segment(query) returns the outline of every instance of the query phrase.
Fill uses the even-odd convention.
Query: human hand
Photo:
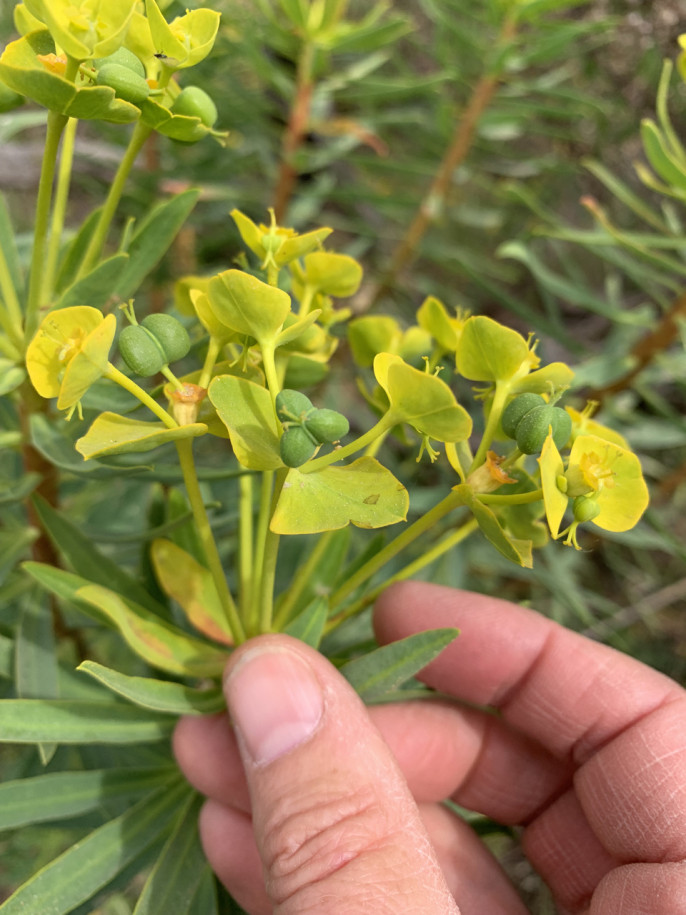
[[[628,657],[569,632],[537,614],[496,599],[416,582],[390,588],[378,601],[375,616],[376,633],[383,644],[430,627],[459,626],[462,635],[420,675],[426,683],[463,701],[498,708],[499,715],[436,700],[364,709],[345,682],[322,656],[283,636],[262,637],[237,650],[228,667],[227,700],[240,734],[253,715],[275,759],[256,763],[246,754],[244,771],[237,742],[224,717],[182,720],[174,744],[179,762],[193,784],[210,797],[202,813],[201,830],[206,853],[217,874],[251,915],[273,912],[397,912],[520,915],[526,911],[495,862],[467,826],[439,803],[446,797],[504,823],[524,825],[523,850],[552,889],[561,912],[583,915],[685,915],[686,899],[686,693],[677,684]],[[269,667],[291,655],[293,670],[307,662],[306,674],[323,690],[323,713],[317,718],[317,703],[287,689],[281,674],[268,701],[266,684],[249,683],[256,666]],[[280,728],[276,705],[281,697],[297,716],[301,729]],[[243,746],[259,746],[247,732],[238,740]],[[315,726],[312,735],[296,746],[308,723]]]

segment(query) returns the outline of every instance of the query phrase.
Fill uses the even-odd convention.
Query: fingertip
[[[173,733],[172,748],[179,767],[190,783],[201,793],[208,797],[241,810],[249,810],[249,795],[243,767],[235,736],[226,712],[211,716],[185,716],[179,720]]]

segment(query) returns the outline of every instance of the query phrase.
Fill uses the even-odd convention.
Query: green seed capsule
[[[276,406],[277,414],[282,421],[302,421],[314,408],[311,402],[307,396],[295,390],[289,389],[284,389],[276,396]]]
[[[122,46],[112,54],[106,57],[93,60],[93,66],[98,70],[110,64],[115,64],[123,66],[132,71],[140,77],[145,78],[145,68],[143,64],[135,54],[128,49]]]
[[[280,454],[284,464],[289,467],[297,467],[307,462],[314,454],[317,446],[313,439],[302,426],[292,426],[285,431],[280,441]]]
[[[119,336],[119,350],[128,367],[137,374],[143,377],[148,377],[159,372],[167,362],[166,356],[161,346],[150,332],[140,325],[129,325],[123,328]]]
[[[320,443],[332,443],[338,441],[349,432],[349,423],[346,417],[337,411],[326,409],[315,409],[307,418],[304,424],[308,432]]]
[[[562,448],[568,441],[572,430],[572,423],[571,418],[567,412],[561,408],[549,405],[537,407],[527,412],[517,425],[515,439],[518,447],[524,454],[535,454],[541,451],[550,427],[552,427],[553,441],[558,449]]]
[[[601,510],[595,497],[591,497],[583,495],[575,498],[573,502],[573,513],[575,521],[579,523],[589,522],[599,515]]]
[[[155,337],[166,357],[166,363],[172,363],[186,356],[190,348],[190,340],[186,329],[176,318],[171,315],[160,313],[146,316],[140,324]]]
[[[533,393],[524,393],[514,398],[508,405],[504,411],[501,419],[501,423],[503,431],[509,438],[515,439],[517,426],[523,417],[532,409],[546,405],[545,401],[540,395]]]
[[[150,88],[146,80],[124,65],[113,63],[104,64],[98,71],[96,79],[96,84],[107,86],[114,89],[116,96],[135,105],[139,105],[146,100],[150,92]]]
[[[189,86],[183,89],[172,105],[171,110],[174,114],[198,118],[207,127],[213,127],[218,118],[218,112],[215,104],[211,97],[203,90],[195,86]]]

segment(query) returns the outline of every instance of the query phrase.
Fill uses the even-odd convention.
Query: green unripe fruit
[[[137,374],[143,377],[148,377],[159,372],[167,362],[164,351],[153,335],[143,327],[139,325],[129,325],[124,327],[119,336],[119,350],[128,367]]]
[[[314,454],[317,446],[313,439],[302,426],[292,426],[285,431],[280,441],[280,454],[284,464],[289,467],[297,467],[307,462]]]
[[[316,409],[305,421],[306,430],[320,443],[335,443],[349,432],[349,423],[346,417],[337,411],[326,409]]]
[[[596,498],[582,495],[575,498],[573,502],[573,513],[575,521],[579,523],[589,522],[599,515],[601,510],[597,502]]]
[[[93,60],[93,66],[98,70],[110,64],[115,64],[123,66],[132,71],[140,77],[145,78],[145,68],[143,64],[136,55],[127,48],[122,46],[112,54],[106,57]]]
[[[161,347],[166,359],[166,363],[172,363],[186,356],[190,349],[190,339],[185,328],[176,318],[171,315],[159,313],[146,316],[141,323],[142,327],[152,334]]]
[[[296,390],[284,389],[276,396],[276,408],[277,414],[282,421],[294,421],[301,422],[314,408],[308,397]]]
[[[546,405],[544,400],[540,395],[533,393],[524,393],[514,398],[508,405],[502,414],[501,425],[504,433],[511,439],[515,439],[517,426],[524,416],[532,409]]]
[[[559,450],[568,442],[572,429],[572,423],[571,418],[567,412],[561,408],[549,405],[536,407],[527,412],[517,425],[515,439],[518,447],[524,454],[535,454],[540,452],[546,439],[550,427],[552,428],[553,442]]]
[[[106,63],[100,68],[97,74],[96,81],[98,85],[108,86],[114,90],[116,96],[135,105],[139,105],[146,100],[150,92],[150,88],[145,79],[124,65],[113,63]]]
[[[197,86],[188,86],[182,90],[171,106],[171,110],[174,114],[199,118],[202,124],[209,128],[213,127],[218,118],[218,112],[215,104],[210,96]]]

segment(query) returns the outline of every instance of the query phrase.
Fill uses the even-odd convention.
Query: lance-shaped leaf
[[[38,59],[38,55],[45,56],[55,53],[55,45],[48,31],[35,31],[7,45],[0,59],[0,78],[13,90],[28,97],[50,110],[82,119],[101,119],[118,123],[129,123],[139,118],[140,110],[132,104],[116,97],[113,89],[106,86],[87,86],[79,88],[62,76],[45,68]]]
[[[0,829],[4,830],[17,828],[32,824],[64,819],[94,812],[102,812],[103,805],[140,797],[163,785],[175,772],[171,766],[157,767],[133,768],[64,772],[57,772],[26,778],[20,778],[0,784]]]
[[[239,462],[251,470],[273,470],[283,466],[279,451],[279,434],[277,421],[270,394],[266,389],[252,382],[233,376],[225,375],[214,379],[209,386],[208,395],[219,416],[228,429],[233,449]]]
[[[126,744],[155,741],[168,737],[174,725],[167,716],[155,715],[148,711],[114,701],[17,699],[7,699],[0,703],[0,742],[30,744],[52,742],[63,744]]]
[[[472,512],[482,533],[497,550],[509,560],[526,568],[531,568],[533,564],[532,557],[532,546],[531,541],[519,540],[508,535],[501,525],[494,512],[477,498],[468,484],[463,484],[454,488],[462,498],[464,503]]]
[[[31,911],[44,915],[66,915],[91,898],[168,831],[169,825],[178,814],[179,806],[186,801],[191,790],[187,784],[172,783],[168,786],[158,790],[121,815],[90,833],[40,870],[2,904],[3,915],[21,915]]]
[[[337,297],[347,297],[353,295],[359,288],[362,278],[362,267],[355,259],[347,255],[318,251],[306,255],[304,259],[304,281],[322,294]]]
[[[164,592],[179,603],[191,624],[206,636],[227,645],[233,645],[232,635],[210,571],[196,560],[192,555],[170,540],[164,539],[157,539],[152,542],[150,554],[156,576]]]
[[[454,628],[443,628],[419,633],[376,649],[368,654],[348,662],[341,667],[340,671],[365,702],[370,703],[381,701],[396,692],[400,686],[429,664],[446,647],[459,635],[459,630]]]
[[[386,353],[379,353],[374,360],[374,372],[377,380],[388,396],[390,403],[390,417],[394,423],[407,422],[424,435],[442,442],[456,442],[466,440],[472,432],[472,421],[466,410],[458,404],[452,391],[440,378],[409,366],[398,356]]]
[[[526,340],[518,333],[485,316],[474,316],[465,321],[456,351],[456,363],[458,372],[469,380],[490,382],[510,379],[521,370],[523,366],[537,360],[530,351]]]
[[[305,474],[296,469],[290,471],[283,486],[270,526],[273,532],[281,534],[315,533],[342,528],[350,523],[363,528],[378,528],[405,520],[409,503],[407,490],[394,475],[373,458],[365,456],[346,466],[329,466],[320,471]]]
[[[260,343],[268,343],[274,340],[290,311],[291,303],[287,293],[239,270],[232,269],[223,272],[212,278],[208,287],[208,295],[211,308],[219,321],[240,334],[253,337]]]
[[[87,673],[116,694],[141,707],[173,715],[200,714],[211,714],[222,710],[226,705],[220,687],[203,690],[188,687],[183,684],[144,677],[128,676],[92,661],[84,661],[76,669]]]
[[[328,601],[322,597],[315,597],[286,627],[284,631],[293,637],[299,639],[314,648],[318,648],[324,631],[324,627],[328,617],[329,609]]]
[[[195,437],[205,434],[209,428],[203,423],[197,423],[171,428],[160,422],[139,421],[110,412],[106,412],[97,417],[85,435],[76,441],[75,448],[86,460],[98,456],[150,451],[166,443]]]
[[[181,806],[180,814],[164,847],[147,879],[132,915],[184,915],[199,910],[191,907],[198,887],[205,874],[207,863],[199,837],[198,818],[204,799],[199,794],[191,794],[185,804]]]
[[[94,605],[112,620],[131,649],[153,666],[170,673],[183,676],[214,677],[220,675],[226,661],[226,652],[192,637],[173,626],[160,620],[141,607],[110,590],[97,585],[89,585],[80,589],[75,593],[78,598]]]

